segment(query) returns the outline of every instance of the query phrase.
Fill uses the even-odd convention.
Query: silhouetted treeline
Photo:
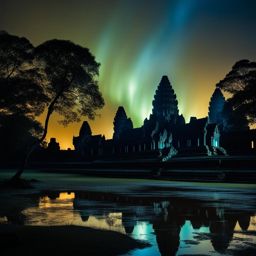
[[[81,117],[95,118],[96,110],[103,107],[104,101],[99,90],[97,78],[99,74],[99,65],[89,50],[70,41],[60,40],[55,39],[47,41],[36,47],[31,44],[27,38],[11,35],[3,31],[0,34],[0,87],[1,91],[0,102],[0,122],[1,156],[2,160],[6,159],[17,160],[23,159],[23,163],[16,175],[17,179],[21,175],[32,152],[42,146],[46,137],[48,129],[48,123],[53,112],[57,112],[62,118],[60,121],[63,125],[67,125],[72,122],[79,122]],[[36,120],[45,110],[46,118],[43,126]]]

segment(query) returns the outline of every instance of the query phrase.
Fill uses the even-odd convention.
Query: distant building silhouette
[[[209,116],[209,123],[216,123],[221,124],[223,121],[223,110],[225,102],[226,102],[224,97],[220,89],[218,88],[216,88],[210,100],[209,107],[208,118]]]
[[[119,140],[121,135],[122,134],[123,134],[127,131],[132,129],[133,128],[133,124],[130,118],[127,118],[126,113],[123,107],[121,105],[118,109],[114,119],[113,126],[114,124],[114,129],[113,140]]]
[[[57,144],[56,138],[51,138],[49,143],[47,147],[47,150],[51,152],[56,152],[60,151],[60,147],[58,142]]]
[[[73,143],[76,151],[85,159],[98,158],[133,158],[142,157],[144,158],[159,157],[163,162],[175,156],[200,156],[223,155],[227,154],[226,149],[232,150],[237,149],[241,152],[247,151],[251,149],[251,141],[256,145],[256,134],[255,130],[247,130],[248,135],[242,131],[239,134],[238,138],[242,138],[243,142],[239,145],[234,147],[233,143],[231,148],[229,143],[238,135],[223,131],[223,119],[227,123],[227,112],[224,119],[223,109],[226,103],[225,99],[220,89],[216,89],[211,98],[209,106],[209,117],[201,118],[191,117],[190,122],[186,124],[183,115],[179,115],[178,103],[175,93],[167,76],[163,76],[156,90],[152,104],[152,113],[149,118],[144,120],[144,124],[138,128],[134,128],[131,119],[127,117],[124,109],[121,105],[117,111],[114,121],[114,130],[113,139],[106,141],[104,136],[98,135],[92,136],[88,122],[84,122],[80,130],[79,136],[73,138]]]
[[[97,157],[102,155],[102,148],[105,141],[105,137],[101,135],[92,135],[90,127],[87,121],[84,121],[80,130],[79,135],[78,137],[73,137],[73,144],[77,152],[83,157],[87,158],[88,156],[93,157]]]

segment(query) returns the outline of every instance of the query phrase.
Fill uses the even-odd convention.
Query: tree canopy
[[[79,122],[81,116],[86,116],[92,119],[94,118],[98,109],[103,107],[104,101],[99,89],[97,79],[99,72],[99,63],[96,62],[94,57],[87,48],[75,44],[69,41],[61,40],[50,40],[38,46],[35,50],[35,59],[43,64],[46,77],[46,84],[45,88],[48,96],[51,100],[50,105],[47,106],[50,114],[54,111],[63,117],[63,119],[59,121],[65,125],[71,122]]]
[[[40,83],[41,82],[40,73],[33,62],[33,55],[34,47],[27,39],[9,34],[5,32],[0,32],[0,106],[0,133],[2,145],[1,149],[5,155],[23,152],[29,145],[34,137],[38,136],[42,129],[39,123],[34,119],[43,112],[47,99],[43,89]]]
[[[245,131],[249,129],[248,122],[248,121],[245,115],[243,115],[238,112],[233,110],[232,107],[231,103],[228,101],[224,104],[223,108],[221,116],[222,116],[222,120],[221,125],[222,123],[222,128],[225,132],[240,131]]]
[[[219,82],[216,86],[222,89],[230,94],[232,96],[228,100],[233,110],[241,115],[246,116],[250,124],[254,124],[256,121],[256,63],[248,60],[241,60],[236,62],[231,71],[226,75],[224,79]]]
[[[37,136],[38,140],[34,140],[33,144],[28,152],[22,168],[14,177],[19,177],[23,171],[26,161],[36,145],[43,142],[47,134],[49,120],[52,113],[56,112],[63,118],[59,121],[65,126],[71,122],[79,122],[81,117],[85,117],[94,118],[97,110],[103,107],[104,101],[99,89],[97,78],[99,74],[99,65],[89,50],[70,41],[60,40],[48,40],[35,48],[26,38],[10,35],[5,32],[0,32],[0,88],[1,92],[0,101],[0,134],[2,138],[11,136],[12,131],[16,135],[14,143],[18,143],[23,137],[28,143],[28,134]],[[35,118],[46,110],[46,117],[43,130]],[[19,123],[15,126],[15,119]]]
[[[18,114],[11,115],[0,115],[0,132],[1,150],[0,148],[1,153],[0,158],[7,160],[22,160],[26,151],[28,150],[31,144],[35,142],[42,132],[42,128],[40,123],[24,115]]]
[[[1,98],[0,103],[1,113],[23,113],[30,116],[39,115],[43,112],[46,103],[48,99],[44,93],[44,89],[41,84],[43,78],[36,63],[34,61],[34,46],[25,38],[12,35],[5,32],[0,32],[0,78]]]

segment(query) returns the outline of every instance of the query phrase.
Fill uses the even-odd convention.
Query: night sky
[[[237,60],[244,59],[256,60],[256,1],[242,0],[139,0],[46,0],[42,1],[30,0],[0,0],[0,30],[5,30],[11,34],[27,37],[35,46],[49,39],[67,39],[89,48],[101,65],[99,78],[101,90],[107,105],[99,112],[100,116],[90,123],[94,134],[105,134],[107,138],[112,137],[113,129],[113,119],[118,106],[123,105],[127,113],[132,119],[135,127],[140,126],[151,111],[154,92],[160,80],[162,75],[168,75],[178,98],[180,114],[188,121],[191,116],[203,117],[207,115],[209,100],[217,82],[223,78]],[[56,137],[62,148],[72,147],[72,136],[78,134],[81,124],[71,124],[66,128],[59,125],[56,114],[51,121],[48,137]]]

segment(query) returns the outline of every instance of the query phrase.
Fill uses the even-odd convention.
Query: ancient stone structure
[[[96,157],[102,155],[102,147],[105,141],[105,137],[101,135],[95,135],[93,136],[89,125],[87,121],[84,121],[80,129],[79,136],[77,137],[73,137],[73,144],[77,152],[79,153],[81,157],[85,158],[92,157]]]
[[[113,140],[117,140],[120,139],[120,135],[125,132],[132,129],[133,127],[133,125],[131,119],[127,117],[126,113],[123,107],[121,106],[120,106],[117,111],[117,112],[115,116],[113,126],[114,124],[114,129]]]
[[[201,118],[191,117],[190,122],[186,124],[183,115],[179,115],[178,103],[175,93],[167,76],[163,76],[156,90],[152,104],[152,113],[147,120],[146,118],[142,126],[134,129],[131,119],[127,117],[124,109],[121,105],[117,111],[114,121],[114,130],[113,139],[107,140],[101,135],[92,136],[88,122],[84,122],[81,128],[79,136],[73,138],[73,143],[76,151],[85,159],[95,159],[99,158],[106,159],[118,159],[155,158],[157,157],[163,161],[168,161],[171,157],[192,156],[202,156],[223,155],[227,154],[225,147],[225,139],[222,134],[223,118],[223,111],[225,99],[220,90],[216,89],[211,98],[209,106],[209,117]],[[255,131],[253,137],[256,137]]]
[[[57,144],[56,138],[51,138],[49,143],[48,144],[47,149],[48,151],[53,153],[56,152],[60,151],[60,147],[58,142]]]
[[[155,93],[153,103],[152,102],[153,108],[153,115],[157,121],[161,123],[162,122],[166,121],[170,122],[175,123],[178,116],[179,111],[178,108],[178,103],[176,97],[176,96],[167,76],[163,76],[157,89]]]
[[[225,99],[220,89],[218,88],[216,88],[210,100],[209,107],[208,118],[209,116],[209,123],[222,123],[223,117],[223,110],[225,102]]]

